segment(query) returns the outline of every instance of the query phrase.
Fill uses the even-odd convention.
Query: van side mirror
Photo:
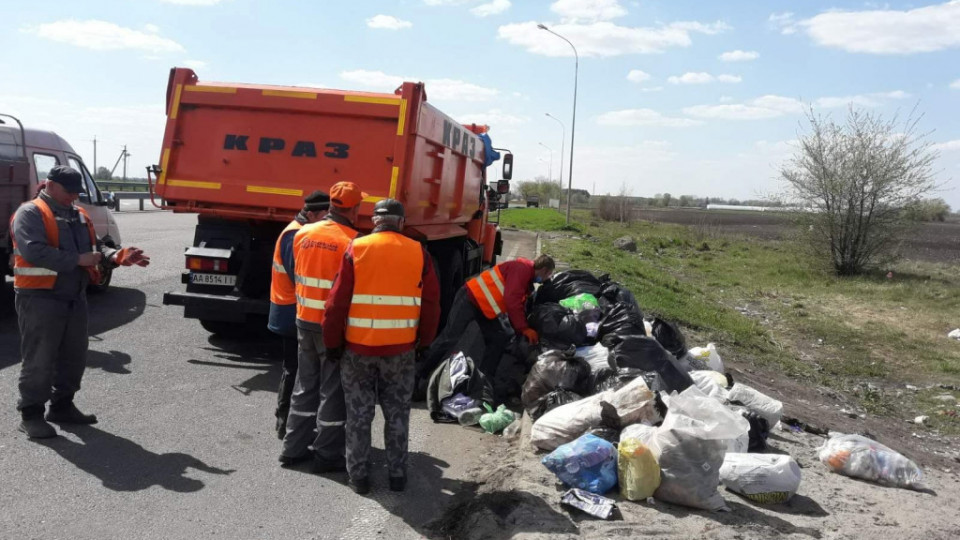
[[[510,184],[509,180],[499,180],[497,183],[497,192],[500,194],[506,194],[510,192]]]
[[[78,195],[78,199],[82,202],[88,204],[90,203],[90,199],[89,195],[85,192],[80,192]]]
[[[508,180],[512,179],[513,154],[508,153],[503,156],[503,164],[502,177],[504,180]]]

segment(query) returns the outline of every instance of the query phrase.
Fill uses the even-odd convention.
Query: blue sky
[[[778,167],[791,153],[807,105],[840,119],[851,102],[886,115],[907,114],[916,104],[925,115],[921,125],[942,155],[936,165],[943,196],[957,211],[960,203],[960,0],[880,3],[857,1],[777,0],[760,1],[476,0],[327,1],[163,0],[15,3],[4,0],[4,32],[0,33],[0,111],[15,114],[28,125],[57,130],[92,164],[92,137],[99,139],[98,164],[111,166],[125,143],[131,152],[130,169],[138,176],[159,158],[166,81],[170,66],[193,67],[201,80],[313,86],[391,92],[401,79],[426,81],[429,100],[460,121],[490,124],[494,143],[516,152],[516,179],[549,174],[552,148],[552,177],[560,177],[561,127],[544,113],[557,117],[566,126],[566,159],[569,155],[574,61],[569,44],[535,27],[540,21],[572,41],[581,53],[573,186],[602,193],[625,190],[637,196],[661,193],[751,198],[779,193]]]

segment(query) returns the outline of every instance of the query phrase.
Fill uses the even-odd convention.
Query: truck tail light
[[[195,271],[207,271],[223,273],[228,272],[228,259],[219,259],[190,256],[186,256],[186,268]]]

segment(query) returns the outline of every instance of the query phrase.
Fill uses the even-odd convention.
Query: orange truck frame
[[[495,263],[503,245],[497,224],[488,220],[491,210],[499,209],[502,195],[509,192],[513,155],[503,156],[503,179],[488,186],[487,167],[500,156],[492,147],[485,126],[463,126],[428,103],[424,84],[406,82],[392,94],[200,81],[191,69],[173,68],[169,78],[166,101],[167,119],[159,165],[150,167],[151,190],[160,207],[179,213],[198,213],[193,245],[186,249],[185,292],[166,292],[163,303],[184,306],[184,317],[198,319],[209,332],[238,336],[264,324],[268,312],[272,254],[279,234],[303,206],[303,198],[316,189],[327,191],[333,183],[345,180],[356,182],[370,196],[361,203],[359,229],[370,231],[373,203],[388,197],[403,202],[407,214],[405,234],[424,243],[433,257],[440,281],[444,313],[466,278]]]

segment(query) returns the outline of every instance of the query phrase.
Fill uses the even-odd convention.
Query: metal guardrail
[[[129,193],[135,193],[140,192],[149,193],[149,184],[145,182],[121,182],[109,180],[96,180],[96,182],[101,191],[111,191]]]
[[[115,204],[114,211],[120,211],[121,200],[139,200],[139,210],[144,212],[144,201],[150,199],[150,192],[114,192],[115,200]]]

